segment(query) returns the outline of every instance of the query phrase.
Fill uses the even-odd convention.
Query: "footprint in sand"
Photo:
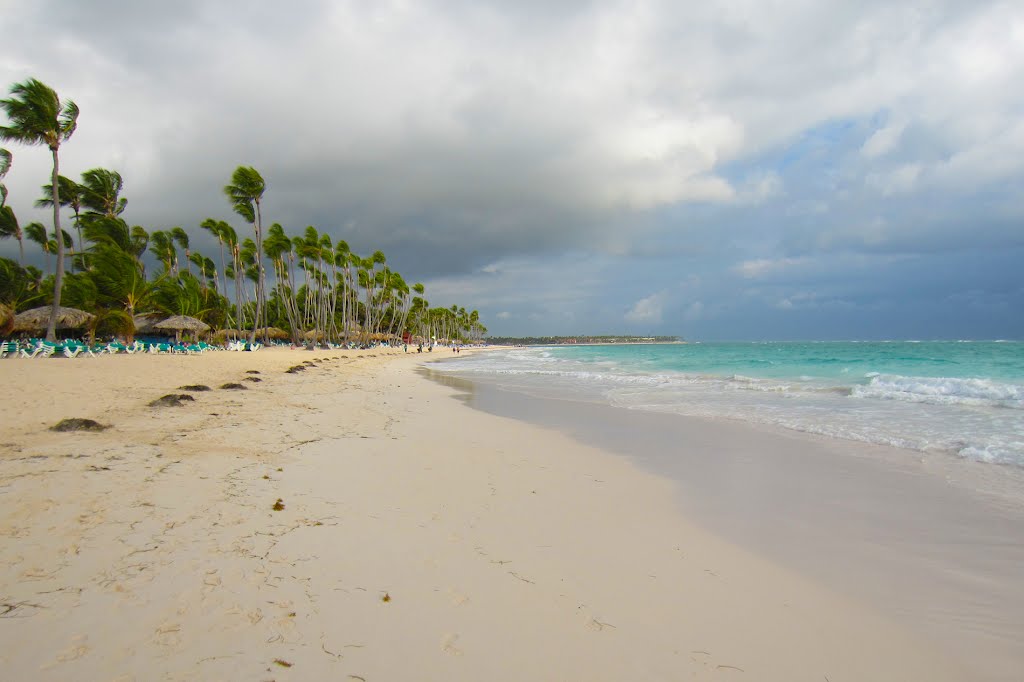
[[[221,586],[222,580],[218,574],[218,570],[216,569],[207,572],[203,580],[204,586],[211,588],[215,588]],[[204,590],[204,592],[209,590]]]
[[[156,628],[153,640],[158,645],[169,647],[177,647],[181,642],[181,637],[180,633],[181,627],[179,623],[166,623]]]
[[[466,595],[454,590],[449,590],[450,600],[452,605],[456,606],[460,606],[464,605],[470,601],[470,598]]]
[[[440,643],[441,649],[446,653],[453,656],[461,656],[463,652],[455,646],[459,636],[453,633],[448,633],[443,636]]]
[[[70,646],[56,655],[54,662],[43,666],[41,669],[46,669],[54,667],[59,663],[64,663],[76,660],[89,653],[89,648],[86,643],[89,638],[85,635],[77,635],[72,637]]]

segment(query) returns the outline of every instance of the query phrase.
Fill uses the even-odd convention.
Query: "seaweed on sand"
[[[158,399],[151,401],[148,405],[151,407],[159,407],[180,406],[183,402],[194,401],[194,397],[188,394],[167,394]]]
[[[87,431],[97,432],[111,427],[108,425],[104,425],[90,419],[78,418],[69,418],[61,420],[49,430],[60,432]]]

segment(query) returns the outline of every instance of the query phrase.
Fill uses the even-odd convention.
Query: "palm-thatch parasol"
[[[18,332],[38,331],[47,329],[49,322],[52,306],[44,306],[23,312],[15,316],[13,331]],[[95,316],[90,313],[77,309],[65,307],[58,307],[57,328],[81,328],[93,320]]]
[[[241,330],[235,329],[222,329],[214,332],[213,337],[216,342],[225,342],[229,337],[237,339],[246,335],[247,333]]]
[[[265,336],[271,339],[285,339],[290,338],[290,334],[284,330],[276,327],[268,327],[255,330],[257,338],[261,338]]]
[[[187,316],[174,316],[152,326],[157,329],[172,330],[176,332],[176,338],[180,340],[180,335],[182,331],[190,331],[195,333],[204,332],[210,329],[209,325],[195,318]]]
[[[323,331],[311,330],[305,332],[302,336],[305,340],[309,341],[316,340],[324,340],[326,336]]]
[[[12,307],[4,303],[0,303],[0,335],[5,337],[13,330],[14,320],[14,312]]]

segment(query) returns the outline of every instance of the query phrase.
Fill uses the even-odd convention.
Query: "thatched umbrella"
[[[4,303],[0,303],[0,336],[6,337],[13,330],[14,320],[14,312],[12,307]]]
[[[257,337],[261,337],[265,336],[271,339],[285,339],[290,338],[290,334],[282,329],[275,327],[267,327],[265,328],[257,329],[256,333]]]
[[[220,343],[225,342],[229,337],[237,339],[245,336],[246,332],[236,329],[222,329],[214,332],[213,336],[214,340]]]
[[[195,333],[204,332],[210,329],[209,325],[195,318],[187,316],[174,316],[152,326],[157,329],[172,330],[176,332],[176,340],[180,340],[181,331],[190,331]]]
[[[47,329],[51,312],[53,306],[44,306],[26,311],[15,316],[13,331],[18,332],[42,331]],[[72,308],[58,307],[57,328],[80,328],[85,326],[96,317],[90,313]]]

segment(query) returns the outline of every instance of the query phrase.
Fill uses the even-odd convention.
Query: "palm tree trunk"
[[[260,325],[261,316],[263,312],[263,289],[264,275],[262,259],[262,241],[261,226],[260,203],[258,199],[255,201],[256,213],[256,218],[254,225],[256,248],[255,258],[256,260],[257,279],[255,296],[256,300],[256,306],[254,314],[254,325],[249,337],[249,342],[250,346],[255,342],[256,332]]]
[[[56,341],[56,326],[61,298],[64,269],[64,251],[63,234],[60,224],[59,177],[59,168],[58,151],[56,147],[51,147],[53,160],[52,179],[52,192],[55,230],[57,245],[57,259],[55,276],[53,302],[46,334],[46,340],[52,342]]]

